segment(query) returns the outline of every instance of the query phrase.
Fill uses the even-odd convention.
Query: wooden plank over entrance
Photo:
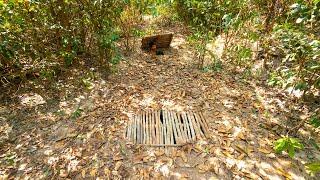
[[[169,48],[173,37],[173,34],[171,33],[167,34],[165,34],[150,36],[145,37],[142,39],[142,43],[141,48],[145,50],[150,50],[150,48],[154,45],[156,45],[156,48]]]

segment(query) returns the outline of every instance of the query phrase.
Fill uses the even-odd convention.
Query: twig
[[[82,133],[80,132],[76,134],[75,135],[63,137],[59,139],[55,140],[55,142],[57,142],[65,140],[71,138],[73,139],[77,137]]]

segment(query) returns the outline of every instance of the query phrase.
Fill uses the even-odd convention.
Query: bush
[[[112,47],[115,39],[114,36],[115,23],[122,10],[123,4],[116,0],[106,1],[68,1],[60,0],[46,1],[42,0],[38,1],[23,1],[10,0],[6,1],[0,1],[0,69],[3,77],[8,77],[15,72],[21,75],[26,71],[40,69],[39,64],[45,64],[48,66],[53,63],[63,65],[72,66],[81,55],[88,54],[92,57],[102,66],[108,68],[108,64],[114,53]]]

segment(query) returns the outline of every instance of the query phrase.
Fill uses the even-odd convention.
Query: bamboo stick
[[[181,117],[182,117],[185,130],[186,133],[188,137],[187,142],[191,142],[192,140],[192,136],[190,128],[188,121],[185,116],[184,113],[181,113]]]
[[[176,144],[180,143],[180,141],[177,128],[178,123],[177,125],[176,122],[174,118],[174,112],[170,111],[169,114],[171,121],[173,129],[173,134],[175,138],[174,139],[176,140]]]
[[[170,111],[167,111],[167,117],[169,122],[170,136],[170,140],[171,144],[174,144],[174,129],[173,131],[174,128],[173,127],[174,125],[170,115]]]
[[[195,129],[193,125],[191,118],[190,120],[187,114],[186,112],[185,114],[187,119],[188,119],[191,131],[192,135],[192,140],[195,141],[196,141],[196,136]]]
[[[151,121],[151,125],[152,139],[152,144],[156,144],[156,141],[155,134],[156,136],[155,131],[155,127],[154,114],[152,110],[150,111]]]
[[[163,139],[163,124],[161,123],[160,116],[161,111],[159,109],[157,112],[157,117],[158,123],[159,127],[158,125],[159,129],[159,144],[164,144]]]
[[[146,144],[146,136],[145,138],[146,134],[146,128],[145,130],[146,125],[145,118],[144,119],[145,113],[143,110],[141,113],[141,144]]]
[[[209,129],[207,120],[206,120],[201,112],[200,111],[199,116],[205,127],[207,131],[207,133],[209,133]]]
[[[139,114],[135,116],[137,119],[137,144],[140,144],[141,142],[140,140],[141,138],[140,134],[141,136],[140,132],[140,118],[139,117],[140,115]]]
[[[149,119],[148,117],[149,121],[149,132],[150,136],[149,141],[150,144],[153,144],[153,133],[152,129],[153,131],[152,124],[153,126],[152,122],[152,118],[151,111],[148,112],[149,116]]]
[[[173,117],[174,119],[176,124],[178,135],[179,138],[181,142],[178,143],[185,143],[187,138],[187,137],[183,129],[181,122],[178,117],[176,112],[175,114],[174,112]]]
[[[159,144],[159,136],[158,138],[159,134],[158,127],[158,122],[156,116],[156,111],[154,112],[153,113],[155,125],[155,144]]]
[[[131,140],[131,130],[132,126],[131,128],[132,124],[132,119],[129,119],[128,126],[127,138],[130,142]]]
[[[137,117],[135,117],[134,120],[133,133],[133,141],[136,145],[137,141],[135,140],[137,140],[136,136],[137,138],[137,130],[136,132],[137,124]]]
[[[202,121],[200,116],[198,114],[194,113],[195,117],[200,124],[203,130],[204,136],[208,138],[208,131],[207,127],[206,127],[204,122]]]
[[[149,116],[149,112],[147,110],[146,112],[146,132],[147,140],[147,144],[151,144],[150,141],[150,124],[149,120],[150,120]]]
[[[163,141],[164,139],[164,144],[168,144],[167,133],[167,124],[165,116],[165,112],[163,111],[162,110],[163,124],[163,139],[164,137]]]
[[[196,135],[197,139],[202,139],[200,138],[204,136],[200,128],[200,125],[196,120],[192,112],[189,112],[188,114],[194,124],[193,123],[194,127],[195,131],[196,131]]]
[[[166,120],[166,124],[167,130],[166,134],[167,136],[167,140],[168,144],[171,144],[171,139],[170,135],[171,137],[170,131],[170,127],[169,120],[167,116],[167,112],[165,109],[164,113],[164,117]]]

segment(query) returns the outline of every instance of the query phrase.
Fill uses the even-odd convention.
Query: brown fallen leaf
[[[261,147],[257,149],[259,150],[257,151],[259,151],[265,154],[269,154],[273,151],[271,150],[269,150]]]
[[[114,171],[113,169],[112,174],[112,175],[117,176],[119,175],[118,171]]]
[[[60,141],[59,141],[54,144],[54,148],[57,149],[63,148],[65,146],[65,142],[66,141],[62,140]]]
[[[240,132],[237,137],[238,138],[241,140],[246,140],[246,139],[243,132]]]
[[[281,168],[277,168],[276,170],[278,174],[282,175],[283,177],[287,177],[286,178],[291,180],[292,178],[293,177],[282,169]]]
[[[203,148],[201,144],[198,143],[194,146],[196,147],[192,149],[197,152],[199,152],[197,153],[203,152],[204,149]]]
[[[210,180],[220,180],[216,177],[213,177],[213,176],[208,179]]]
[[[235,149],[241,153],[243,153],[248,154],[246,149],[247,148],[241,145],[237,144],[235,145]]]
[[[230,134],[233,128],[233,127],[220,126],[218,129],[218,132],[226,134]]]
[[[149,156],[144,156],[142,160],[144,161],[142,162],[148,162],[149,161],[151,157]]]
[[[119,169],[122,165],[123,164],[122,161],[117,161],[119,162],[116,162],[114,169],[116,171],[120,170]]]
[[[242,173],[242,175],[250,179],[260,179],[261,177],[257,175],[252,172],[246,170],[242,170],[243,175]]]
[[[83,178],[87,177],[86,176],[86,170],[84,168],[81,172],[82,179]]]
[[[60,177],[65,178],[68,176],[68,172],[66,170],[62,169],[61,168],[59,175]]]
[[[211,167],[210,165],[202,164],[197,166],[199,172],[201,173],[205,173],[209,171]]]
[[[186,155],[183,151],[179,151],[177,154],[177,156],[182,158],[182,160],[186,163],[188,160]]]
[[[221,151],[224,155],[230,158],[233,158],[233,156],[229,153],[226,151]]]
[[[114,162],[115,161],[123,160],[124,159],[120,154],[116,154],[113,158]]]
[[[111,170],[110,172],[109,168],[104,168],[104,173],[108,179],[109,177],[110,179]]]
[[[133,160],[134,164],[137,164],[142,162],[144,157],[144,156],[145,155],[142,154],[134,156]]]
[[[164,155],[165,152],[162,150],[157,150],[156,152],[155,150],[155,155],[158,157]]]
[[[238,158],[238,160],[242,160],[246,155],[247,154],[242,153]]]
[[[93,177],[96,176],[97,170],[98,169],[94,168],[92,170],[91,168],[90,175],[91,176]]]

